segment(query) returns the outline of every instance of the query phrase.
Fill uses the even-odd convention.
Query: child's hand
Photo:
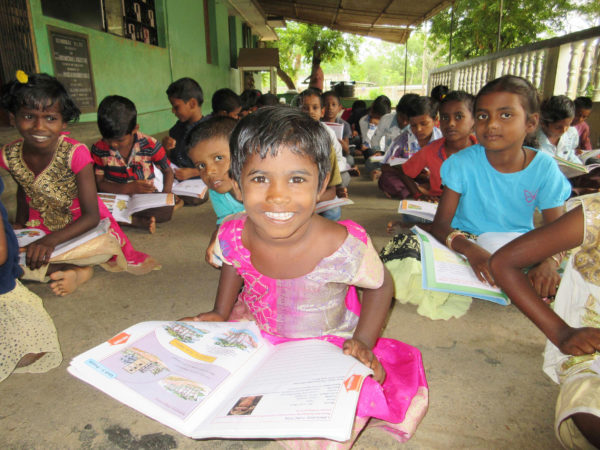
[[[185,317],[178,320],[179,321],[184,321],[207,322],[221,322],[226,321],[221,315],[215,312],[211,311],[206,313],[201,313],[196,316]]]
[[[492,286],[496,286],[489,265],[490,253],[484,249],[478,246],[473,246],[475,247],[466,254],[465,254],[470,264],[473,271],[479,280]]]
[[[151,180],[137,180],[129,184],[131,190],[130,194],[145,193],[153,193],[157,190],[154,184]]]
[[[543,298],[556,295],[561,279],[557,271],[557,267],[556,262],[551,259],[547,259],[542,262],[528,271],[527,275],[533,287],[539,296]]]
[[[173,149],[174,148],[176,144],[176,140],[169,136],[167,136],[162,140],[162,144],[166,151],[167,150],[168,151]]]
[[[404,224],[402,221],[388,221],[386,228],[386,232],[389,234],[393,234],[395,235]]]
[[[380,385],[384,381],[386,374],[385,370],[373,352],[362,342],[353,338],[345,341],[343,345],[343,350],[344,354],[351,355],[370,368],[374,371],[373,377]]]
[[[600,329],[596,328],[578,328],[566,327],[564,335],[559,336],[558,346],[561,352],[565,354],[578,356],[586,354],[590,354],[595,352],[600,351]]]
[[[56,245],[53,236],[50,234],[30,244],[26,247],[26,265],[33,270],[40,268],[43,264],[49,264],[50,259]]]
[[[179,169],[174,169],[174,174],[176,179],[180,181],[183,181],[198,175],[198,173],[197,169],[193,168],[177,168]]]

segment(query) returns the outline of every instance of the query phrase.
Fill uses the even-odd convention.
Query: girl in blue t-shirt
[[[552,222],[563,214],[563,206],[570,193],[570,185],[550,156],[523,145],[527,138],[535,133],[539,119],[539,105],[535,88],[523,78],[507,75],[486,84],[476,96],[474,109],[475,131],[479,144],[467,148],[453,155],[442,165],[441,176],[444,189],[431,230],[434,236],[453,250],[465,256],[479,280],[495,285],[488,263],[491,253],[473,242],[475,237],[487,232],[511,233],[512,237],[534,229],[533,218],[536,207],[541,211],[545,223]],[[447,318],[465,313],[471,299],[455,299],[462,296],[435,293],[421,290],[421,293],[411,293],[409,301],[420,305],[420,312],[434,318]],[[541,297],[553,296],[560,281],[556,258],[548,258],[529,270],[528,277]],[[397,263],[393,260],[405,258],[407,246],[396,239],[384,249],[382,256],[393,276],[397,287],[396,298],[402,301],[401,283],[409,284],[405,274],[399,274],[407,267],[389,267]],[[443,311],[449,299],[453,307],[448,311]],[[399,244],[403,244],[404,254],[398,250]],[[455,306],[462,301],[462,309]]]

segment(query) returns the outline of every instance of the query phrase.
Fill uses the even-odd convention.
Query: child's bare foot
[[[174,211],[176,211],[184,206],[184,200],[176,196],[176,199],[174,207]]]
[[[134,216],[130,225],[136,228],[140,228],[147,229],[150,234],[154,234],[156,230],[156,220],[154,216],[149,217],[141,216]]]
[[[382,172],[381,170],[377,169],[376,169],[372,171],[370,175],[373,182],[374,181],[378,181],[381,176]]]
[[[88,281],[93,276],[93,268],[88,266],[89,267],[79,267],[63,271],[57,271],[50,274],[50,278],[55,281],[50,283],[50,287],[55,294],[59,296],[64,296],[73,292],[81,285]]]
[[[148,230],[150,234],[154,234],[156,230],[156,220],[154,216],[153,216],[149,218]]]

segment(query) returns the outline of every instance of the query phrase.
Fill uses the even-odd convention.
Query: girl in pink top
[[[93,171],[93,162],[87,146],[65,136],[63,132],[68,122],[77,119],[80,112],[60,82],[46,74],[36,74],[29,76],[19,70],[16,80],[7,86],[1,98],[1,106],[9,112],[11,122],[18,130],[22,138],[2,148],[0,167],[8,170],[18,185],[17,200],[16,228],[28,227],[41,229],[48,234],[27,246],[25,278],[45,280],[47,274],[52,281],[50,286],[57,295],[68,295],[93,275],[91,264],[101,264],[110,271],[126,270],[138,274],[145,273],[159,267],[157,262],[143,253],[135,251],[107,209],[97,196]],[[103,217],[110,219],[110,231],[92,246],[92,241],[72,250],[72,260],[63,255],[59,262],[50,258],[56,246],[80,235],[95,227]]]
[[[371,416],[383,421],[375,421],[402,442],[410,437],[427,409],[427,387],[420,352],[415,348],[396,340],[379,338],[392,298],[391,280],[364,229],[351,221],[336,223],[315,214],[316,203],[327,187],[330,172],[329,137],[320,125],[301,112],[291,108],[265,107],[244,118],[233,131],[231,171],[235,189],[241,194],[246,212],[227,218],[219,230],[214,252],[224,261],[214,310],[186,319],[198,321],[230,321],[236,298],[247,307],[266,338],[275,343],[293,339],[317,338],[328,340],[373,369],[374,377],[366,380],[361,392],[353,439]],[[362,302],[357,295],[355,286],[362,288]],[[341,445],[350,447],[352,440]]]

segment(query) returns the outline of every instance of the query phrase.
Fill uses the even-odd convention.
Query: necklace
[[[523,157],[523,165],[521,170],[524,170],[526,165],[527,160],[527,156],[526,151],[524,147],[522,147]]]

